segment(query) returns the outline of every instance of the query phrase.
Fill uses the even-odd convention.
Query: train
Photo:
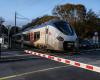
[[[25,44],[32,45],[38,48],[42,48],[46,49],[55,50],[64,51],[71,48],[72,49],[73,47],[73,49],[77,48],[77,36],[74,28],[72,27],[71,26],[67,21],[54,19],[52,20],[51,20],[40,25],[34,26],[31,27],[31,28],[24,31],[20,33],[18,33],[14,35],[13,34],[13,39],[17,41],[18,42],[23,42]]]

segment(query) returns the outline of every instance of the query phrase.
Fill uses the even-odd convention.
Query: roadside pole
[[[0,60],[1,58],[1,42],[0,44]]]
[[[21,48],[23,49],[24,46],[23,41],[23,34],[21,32]]]
[[[1,40],[0,42],[0,60],[1,58]],[[1,28],[0,30],[0,37],[1,37]],[[1,39],[1,38],[0,38],[0,39]]]
[[[0,38],[0,60],[1,58],[1,48],[2,40],[4,39]]]
[[[8,29],[8,50],[10,48],[9,43],[9,26]]]
[[[99,48],[99,43],[98,32],[94,32],[93,41],[93,42],[95,46],[95,48]]]
[[[8,30],[8,48],[11,48],[11,39],[9,35],[10,35],[11,25],[9,25],[7,26]]]
[[[1,21],[0,24],[0,40],[2,35],[1,34]],[[0,60],[1,58],[1,40],[0,42]]]

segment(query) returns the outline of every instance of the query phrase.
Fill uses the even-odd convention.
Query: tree
[[[88,26],[88,32],[91,33],[92,33],[92,36],[95,31],[96,31],[100,32],[100,23],[99,25],[100,19],[97,14],[93,11],[92,10],[91,8],[87,13],[86,16],[86,21],[85,19],[86,23],[86,26]]]
[[[12,28],[10,30],[10,37],[12,37],[12,35],[19,33],[21,30],[21,28],[17,26],[12,26]]]
[[[2,24],[1,28],[0,26],[1,32],[1,34],[3,34],[7,35],[8,30],[5,25]]]
[[[5,22],[4,18],[0,17],[0,25],[4,23],[2,22]]]
[[[78,36],[83,38],[86,37],[92,37],[94,32],[95,31],[96,31],[100,32],[100,17],[98,16],[97,15],[95,12],[90,9],[91,10],[87,11],[85,6],[81,4],[66,4],[62,5],[58,5],[54,8],[52,12],[54,13],[52,14],[61,18],[59,19],[62,19],[68,21],[75,29]]]
[[[4,18],[0,17],[0,36],[7,35],[7,31],[8,31],[6,27],[4,27],[6,26],[2,24],[5,22]]]
[[[65,4],[63,5],[57,5],[53,10],[53,15],[58,16],[62,19],[65,20],[66,20],[71,23],[75,23],[77,21],[83,21],[85,17],[86,13],[86,9],[84,5],[80,4],[74,5],[76,4]]]

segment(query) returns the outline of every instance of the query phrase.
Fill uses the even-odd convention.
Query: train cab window
[[[68,23],[63,21],[59,21],[54,23],[55,27],[63,33],[67,35],[73,35],[73,32]]]
[[[40,39],[40,31],[36,32],[34,32],[34,40],[36,41]]]

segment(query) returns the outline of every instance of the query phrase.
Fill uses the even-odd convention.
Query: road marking
[[[2,77],[1,76],[0,80],[5,80],[18,77],[27,75],[36,73],[40,72],[49,71],[50,70],[62,68],[71,66],[72,65],[69,65],[65,66],[60,66],[51,68],[43,69],[35,71],[23,73],[10,76]]]

